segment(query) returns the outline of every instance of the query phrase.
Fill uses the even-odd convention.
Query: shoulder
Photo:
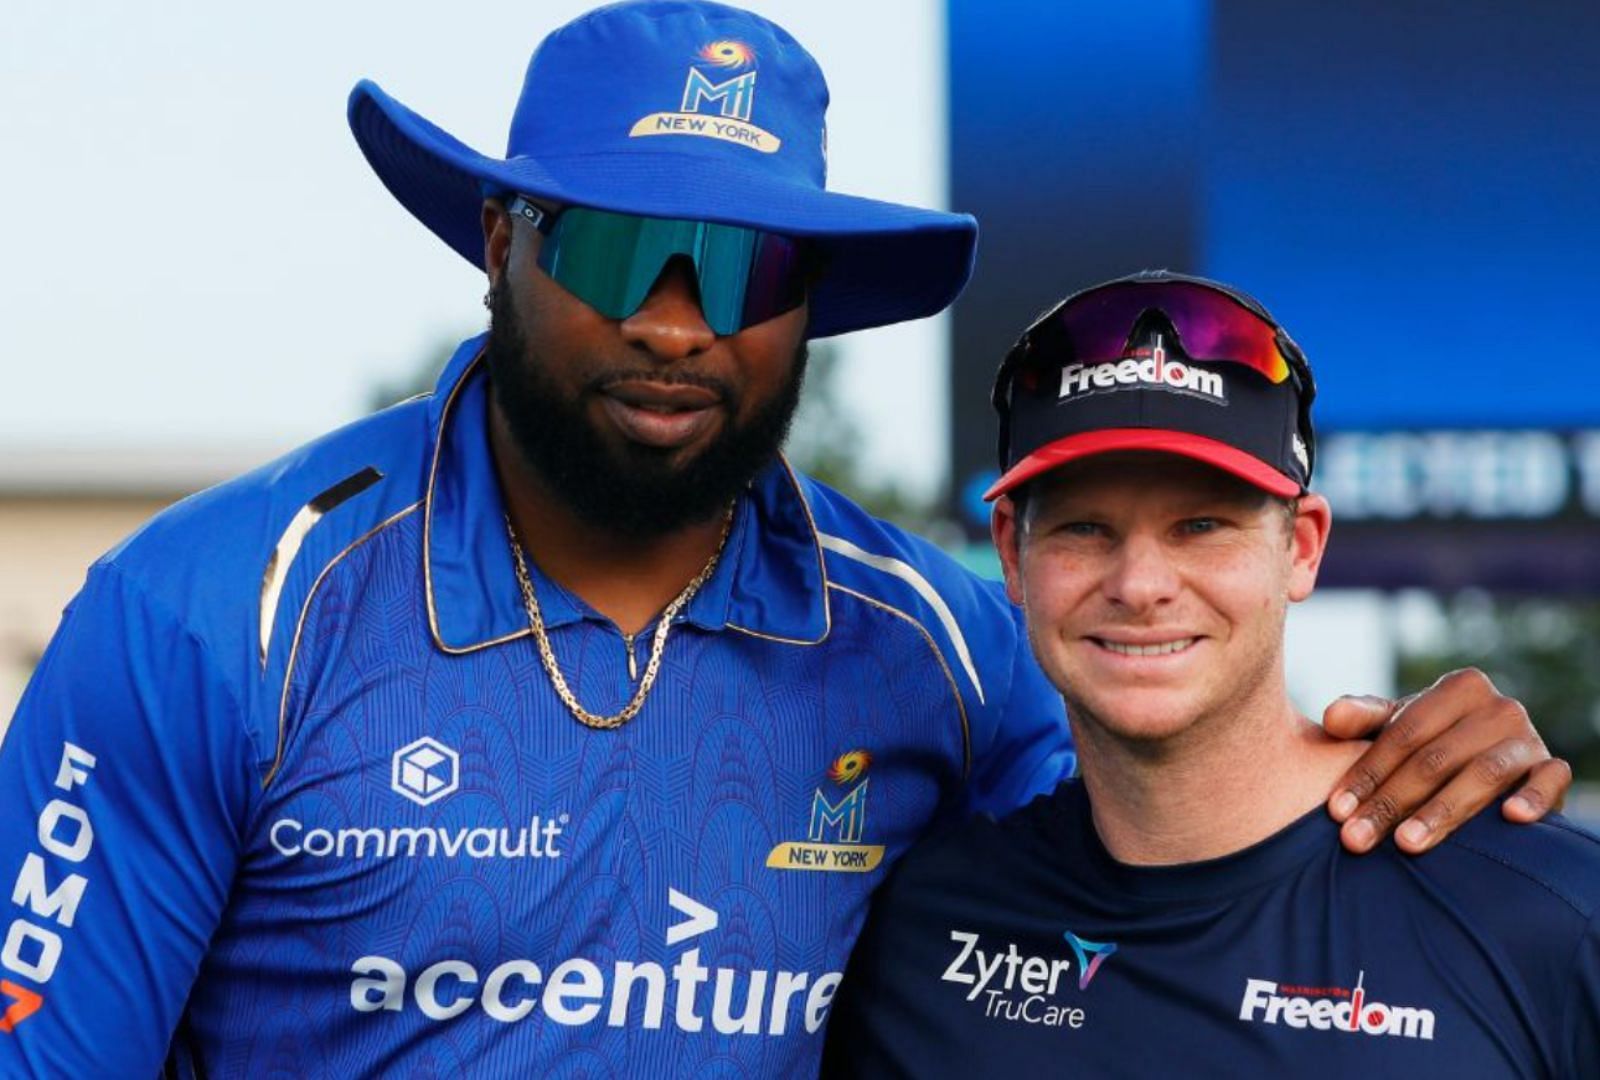
[[[1481,887],[1491,881],[1499,901],[1521,893],[1529,903],[1546,903],[1558,911],[1569,911],[1579,922],[1591,920],[1600,906],[1600,838],[1557,813],[1531,825],[1516,825],[1505,821],[1493,806],[1474,817],[1440,845],[1437,853],[1442,871],[1459,866],[1464,873],[1462,887]]]
[[[815,522],[831,583],[873,594],[895,595],[908,589],[925,603],[941,603],[953,613],[976,619],[1012,619],[1012,608],[999,582],[986,579],[968,569],[930,541],[877,518],[845,496],[814,479],[797,473],[796,477]]]
[[[983,578],[925,539],[875,517],[842,494],[813,479],[797,474],[797,483],[813,517],[832,601],[838,603],[840,595],[893,610],[918,622],[946,655],[958,680],[964,674],[981,702],[1005,696],[1018,650],[1027,651],[1018,611],[1008,600],[1000,583]]]
[[[1600,1052],[1593,1023],[1600,988],[1600,838],[1556,814],[1531,825],[1510,825],[1492,805],[1427,854],[1416,859],[1411,872],[1425,881],[1421,889],[1436,896],[1436,916],[1467,929],[1481,952],[1494,958],[1498,980],[1523,1002],[1526,1012],[1552,1033],[1552,1057],[1567,1063],[1554,1071],[1564,1075],[1592,1075]]]
[[[403,403],[348,425],[237,478],[187,498],[158,514],[96,562],[90,574],[113,573],[155,604],[181,614],[187,627],[225,656],[232,645],[248,645],[274,561],[289,553],[312,561],[326,550],[338,551],[420,499],[426,483],[429,436],[429,400],[424,398]]]
[[[982,578],[925,539],[876,518],[843,495],[808,477],[795,477],[810,514],[822,555],[830,607],[836,612],[851,603],[883,607],[916,624],[937,651],[959,695],[968,732],[972,780],[964,802],[967,810],[1016,808],[1034,793],[1048,790],[1072,770],[1074,758],[1060,694],[1044,676],[1034,660],[1020,610],[1010,602],[1000,582]]]

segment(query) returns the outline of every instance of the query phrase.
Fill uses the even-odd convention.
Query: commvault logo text
[[[462,856],[474,859],[562,858],[563,852],[557,845],[571,819],[565,812],[554,815],[532,815],[525,825],[469,826],[365,824],[333,828],[287,816],[275,820],[268,829],[268,840],[274,851],[287,858],[383,859],[452,858]],[[435,803],[460,789],[460,761],[458,752],[433,738],[423,737],[393,752],[389,767],[391,790],[422,807]]]
[[[365,955],[353,963],[350,1004],[357,1013],[403,1012],[410,1003],[428,1020],[449,1021],[476,1008],[493,1021],[509,1024],[526,1020],[538,1010],[552,1023],[572,1027],[592,1024],[658,1030],[669,1025],[686,1033],[700,1033],[708,1026],[718,1034],[784,1036],[793,1024],[814,1035],[820,1031],[843,974],[761,969],[707,968],[697,946],[682,953],[670,967],[658,962],[614,959],[606,966],[581,956],[543,964],[527,958],[507,959],[485,973],[465,960],[445,959],[430,963],[413,978],[402,964],[385,956]],[[718,912],[672,888],[667,903],[685,918],[666,929],[665,944],[670,948],[718,929]],[[703,990],[711,986],[709,1008]]]

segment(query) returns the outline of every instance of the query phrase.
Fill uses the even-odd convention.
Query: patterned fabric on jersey
[[[1069,772],[1072,758],[1058,699],[1031,661],[1017,615],[996,587],[777,462],[739,500],[724,559],[672,629],[656,686],[636,720],[611,733],[581,727],[558,701],[528,636],[486,435],[487,383],[472,340],[452,359],[435,394],[376,415],[166,512],[95,565],[33,679],[0,753],[0,796],[15,827],[0,834],[0,874],[12,895],[0,960],[0,1073],[154,1075],[168,1054],[199,1074],[268,1076],[787,1075],[814,1069],[830,1004],[873,888],[914,838],[943,817],[1016,806]],[[610,622],[532,568],[555,653],[578,698],[592,711],[615,712],[631,695],[650,649],[650,629],[627,641]]]

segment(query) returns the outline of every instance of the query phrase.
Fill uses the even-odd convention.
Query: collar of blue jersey
[[[503,506],[486,433],[488,383],[480,358],[483,336],[462,343],[441,376],[432,403],[433,453],[425,505],[424,565],[429,619],[436,645],[449,652],[465,652],[528,635],[527,617],[515,585],[515,574],[503,525]],[[692,601],[683,618],[709,631],[728,628],[787,641],[814,643],[826,636],[829,623],[822,557],[816,530],[795,479],[780,461],[760,474],[740,501],[726,551],[715,573]],[[553,629],[598,615],[530,566],[546,624]]]

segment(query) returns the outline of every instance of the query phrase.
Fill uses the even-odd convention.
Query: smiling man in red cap
[[[1156,272],[1108,283],[1070,297],[1026,331],[1001,368],[993,398],[1003,426],[993,530],[1011,597],[1023,606],[1034,654],[1068,703],[1082,774],[1004,820],[975,819],[909,853],[877,898],[830,1027],[829,1074],[845,1076],[1105,1076],[1600,1075],[1600,840],[1555,816],[1525,832],[1486,812],[1415,860],[1389,847],[1362,859],[1340,848],[1322,801],[1360,752],[1297,713],[1284,682],[1283,637],[1287,606],[1310,596],[1332,524],[1328,501],[1308,489],[1314,462],[1313,375],[1298,347],[1251,297],[1204,280]]]
[[[797,1074],[812,1070],[839,975],[881,874],[935,818],[1014,807],[1059,782],[1074,760],[1059,698],[1029,656],[1017,613],[996,586],[787,467],[778,454],[802,381],[806,340],[936,313],[955,298],[972,268],[973,219],[829,192],[824,185],[826,83],[811,56],[772,22],[721,4],[653,0],[599,8],[549,35],[531,60],[503,159],[476,152],[365,81],[351,95],[348,120],[377,176],[414,216],[487,275],[491,331],[460,346],[431,394],[363,420],[165,513],[93,566],[23,701],[0,755],[0,868],[12,896],[0,957],[0,1074],[150,1076],[165,1058],[202,1075]],[[1439,832],[1543,760],[1523,791],[1533,817],[1565,788],[1525,718],[1481,680],[1452,683],[1413,705],[1346,783],[1367,802],[1365,844],[1414,808]],[[1491,781],[1459,780],[1452,814],[1426,796],[1485,752],[1513,766]],[[1342,708],[1349,728],[1387,719],[1388,704]]]

